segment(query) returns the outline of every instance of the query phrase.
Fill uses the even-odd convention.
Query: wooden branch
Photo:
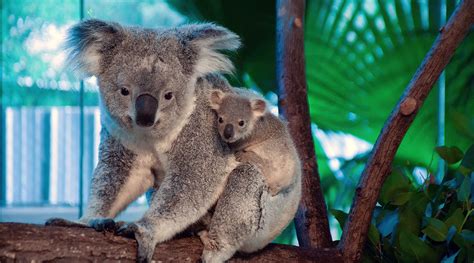
[[[98,232],[89,228],[59,227],[14,223],[0,223],[0,262],[59,261],[67,262],[88,261],[101,262],[105,260],[111,261],[132,262],[136,261],[136,241],[117,236],[111,233]],[[271,244],[261,251],[253,254],[238,254],[229,262],[324,262],[342,262],[342,255],[335,249],[308,250],[292,246]],[[186,237],[159,244],[155,251],[154,259],[158,262],[198,262],[202,252],[202,245],[198,237]]]
[[[327,214],[327,210],[320,184],[320,180],[311,129],[311,122],[307,97],[304,51],[304,24],[305,0],[277,0],[277,80],[279,92],[279,103],[280,111],[289,123],[289,129],[297,148],[303,167],[302,187],[303,185],[302,198],[295,220],[296,231],[300,246],[316,248],[330,247],[332,245]]]
[[[343,251],[346,262],[356,262],[360,260],[375,205],[383,183],[390,171],[391,165],[397,150],[404,136],[431,89],[441,73],[448,63],[453,55],[455,50],[467,34],[474,21],[474,0],[467,0],[460,3],[446,25],[440,29],[440,33],[433,45],[407,87],[399,102],[386,122],[379,136],[357,187],[355,197],[339,246]]]

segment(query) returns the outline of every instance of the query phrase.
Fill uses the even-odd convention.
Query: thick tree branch
[[[0,262],[28,261],[61,261],[65,262],[90,261],[98,262],[109,261],[136,262],[136,244],[134,240],[116,236],[111,233],[103,233],[87,228],[70,228],[13,223],[0,223]],[[290,246],[271,244],[261,251],[253,254],[238,254],[229,262],[324,262],[342,262],[342,256],[336,248],[331,249],[311,250]],[[202,252],[202,244],[198,238],[187,237],[174,240],[157,245],[153,260],[165,262],[198,262]]]
[[[304,22],[305,0],[278,0],[277,7],[277,79],[279,94],[279,102],[280,110],[289,122],[289,129],[297,148],[303,167],[303,174],[302,181],[303,185],[302,198],[295,220],[296,230],[300,246],[317,248],[330,247],[332,243],[329,228],[326,206],[320,184],[320,180],[312,136],[307,93],[304,54]]]
[[[474,0],[467,0],[460,3],[446,25],[440,29],[440,33],[421,65],[408,85],[399,102],[386,122],[379,136],[357,187],[354,201],[343,234],[339,247],[343,251],[346,262],[356,262],[360,260],[374,208],[383,183],[390,171],[391,165],[397,150],[404,136],[431,89],[441,73],[448,63],[453,55],[455,50],[462,41],[469,31],[474,21]]]

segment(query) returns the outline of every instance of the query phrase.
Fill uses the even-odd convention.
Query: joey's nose
[[[224,127],[224,131],[223,134],[225,139],[229,139],[233,136],[234,132],[233,129],[233,125],[229,124],[228,124]]]
[[[144,127],[149,127],[153,125],[155,121],[155,117],[158,106],[158,102],[157,99],[152,96],[148,94],[142,94],[137,97],[135,105],[136,116],[136,120],[135,121],[137,125]]]

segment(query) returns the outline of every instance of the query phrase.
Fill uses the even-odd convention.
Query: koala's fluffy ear
[[[218,110],[220,106],[222,100],[224,96],[224,93],[220,90],[212,90],[210,94],[209,100],[211,108],[215,110]]]
[[[96,75],[100,74],[100,62],[105,52],[111,51],[115,47],[123,40],[124,30],[120,25],[116,23],[106,22],[95,19],[91,19],[80,22],[69,29],[65,45],[65,48],[68,52],[68,64],[78,71],[87,75]]]
[[[178,30],[184,34],[186,41],[196,47],[198,52],[198,57],[195,65],[194,66],[194,71],[197,76],[203,76],[209,73],[233,73],[234,67],[231,61],[224,55],[220,51],[228,50],[231,51],[238,49],[240,46],[240,39],[237,35],[223,27],[210,23],[203,24],[197,24],[182,26]]]
[[[253,99],[251,102],[251,107],[254,114],[254,116],[259,117],[265,114],[266,110],[266,103],[264,100],[260,99]]]

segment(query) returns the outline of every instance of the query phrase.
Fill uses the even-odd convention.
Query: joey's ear
[[[65,48],[68,53],[68,64],[78,71],[87,75],[97,75],[101,73],[100,62],[103,57],[104,53],[113,49],[123,40],[125,32],[123,28],[118,23],[106,22],[95,19],[82,21],[72,27],[68,30]]]
[[[259,99],[255,99],[251,101],[251,107],[254,114],[254,116],[259,117],[265,114],[266,110],[266,102],[263,100]]]
[[[223,97],[224,97],[224,93],[222,91],[218,90],[212,90],[210,94],[209,100],[211,108],[215,110],[218,110],[222,101]]]
[[[198,57],[194,66],[194,71],[197,76],[203,76],[209,73],[233,73],[234,67],[232,63],[227,56],[219,52],[226,50],[232,51],[238,49],[240,46],[240,38],[234,33],[223,27],[210,23],[203,24],[195,24],[179,27],[178,29],[184,36],[185,41],[189,43],[197,49]]]

